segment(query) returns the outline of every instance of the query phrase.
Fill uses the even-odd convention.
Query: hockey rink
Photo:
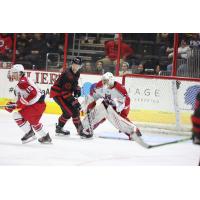
[[[41,144],[36,140],[26,144],[22,144],[20,139],[23,135],[23,133],[15,123],[11,114],[3,110],[0,110],[0,123],[1,127],[0,140],[0,165],[42,165],[46,166],[53,165],[84,166],[130,166],[143,165],[170,166],[168,165],[177,166],[195,166],[199,163],[200,150],[198,145],[193,145],[191,141],[190,141],[158,147],[150,149],[145,149],[133,141],[118,139],[105,139],[98,137],[100,136],[122,138],[127,138],[122,133],[120,134],[108,121],[101,125],[94,131],[95,135],[93,139],[85,140],[87,139],[80,139],[76,134],[76,132],[71,120],[66,124],[65,128],[71,131],[71,135],[66,137],[62,136],[55,136],[55,124],[59,116],[46,114],[43,116],[41,121],[48,130],[52,138],[52,144]],[[143,135],[145,142],[152,144],[165,142],[177,138],[171,138],[176,136],[170,136],[154,135],[144,132]]]

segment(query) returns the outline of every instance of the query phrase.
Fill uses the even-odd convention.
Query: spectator
[[[93,69],[92,71],[92,66],[90,62],[87,61],[87,63],[86,61],[81,70],[81,72],[86,73],[92,73]]]
[[[123,75],[130,74],[132,73],[130,69],[129,68],[129,63],[127,62],[123,62],[121,68],[120,72],[119,70],[119,75]]]
[[[136,65],[132,66],[132,73],[135,74],[143,74],[144,72],[144,66],[142,62],[138,65]]]
[[[187,59],[189,55],[190,51],[190,48],[187,44],[186,40],[184,39],[182,39],[181,42],[181,44],[179,48],[178,49],[178,57],[180,58]],[[168,57],[168,58],[172,58],[173,56],[173,52],[169,54]]]
[[[159,55],[162,56],[166,56],[166,52],[168,54],[172,52],[173,52],[173,46],[174,38],[174,34],[170,33],[161,33],[159,34],[158,35],[159,39],[157,39],[157,43],[159,43],[162,45],[159,48]]]
[[[178,58],[182,59],[183,62],[182,63],[178,68],[178,72],[182,72],[185,73],[188,69],[187,65],[186,64],[187,59],[190,57],[191,53],[190,47],[187,44],[186,40],[184,39],[182,39],[181,42],[181,44],[179,48],[178,49]],[[172,71],[172,64],[169,64],[167,67],[167,71],[170,72]],[[173,57],[173,52],[171,52],[168,56],[169,59],[172,59]],[[171,51],[174,49],[170,49]]]
[[[153,58],[152,58],[148,60],[146,60],[143,64],[143,73],[148,74],[158,74],[160,70],[160,68],[159,61],[157,59]]]
[[[11,59],[12,45],[12,39],[11,37],[6,35],[7,34],[0,34],[0,60],[5,61],[9,61],[7,60]]]
[[[35,65],[37,69],[38,68],[44,67],[45,63],[45,59],[43,60],[41,59],[46,57],[46,52],[47,46],[46,48],[45,42],[42,38],[42,34],[38,33],[35,33],[34,36],[35,37],[31,40],[29,40],[28,46],[27,50],[28,49],[27,53],[29,53],[25,56],[25,60],[28,61],[30,61],[32,65]]]
[[[58,33],[53,33],[49,34],[45,34],[46,43],[47,49],[48,52],[53,53],[57,53],[58,51],[59,44],[60,40],[60,34]]]
[[[106,41],[105,44],[105,51],[106,57],[100,60],[99,61],[103,62],[103,66],[106,67],[111,67],[111,71],[114,71],[114,67],[117,63],[118,47],[118,34],[115,34],[114,40]],[[120,48],[121,48],[120,51],[121,52],[120,57],[120,66],[125,60],[126,62],[127,58],[133,54],[133,50],[125,43],[121,41]]]
[[[22,61],[24,60],[24,56],[27,55],[27,46],[29,42],[27,35],[28,34],[23,33],[21,34],[17,34],[17,42],[16,57],[17,61]]]
[[[191,48],[199,48],[200,46],[200,42],[199,35],[197,34],[193,34],[191,39],[189,45]]]
[[[102,61],[97,61],[95,70],[93,71],[97,74],[104,74],[103,63]]]

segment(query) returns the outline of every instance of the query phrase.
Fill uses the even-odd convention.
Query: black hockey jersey
[[[79,86],[78,85],[78,80],[80,76],[80,72],[78,70],[77,73],[73,73],[72,69],[70,68],[69,68],[61,74],[55,82],[53,86],[51,87],[50,94],[50,98],[52,98],[56,96],[61,96],[65,99],[66,99],[70,96],[72,96],[75,91],[76,91]]]

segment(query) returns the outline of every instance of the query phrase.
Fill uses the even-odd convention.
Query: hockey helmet
[[[110,72],[105,72],[107,73],[103,74],[102,78],[102,82],[104,86],[111,87],[115,86],[114,85],[114,81],[115,81],[113,74]]]
[[[23,72],[24,74],[24,68],[22,64],[16,64],[12,66],[11,71],[12,73],[19,72],[17,73]]]
[[[76,58],[75,56],[72,60],[72,64],[75,64],[82,65],[82,58],[78,56]]]

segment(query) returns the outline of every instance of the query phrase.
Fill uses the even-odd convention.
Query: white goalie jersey
[[[126,118],[130,109],[130,99],[125,88],[119,83],[115,81],[114,86],[111,88],[104,88],[103,85],[102,81],[99,81],[96,85],[92,90],[89,96],[86,97],[86,100],[84,106],[85,110],[93,107],[97,100],[101,99],[109,104],[119,113],[121,113],[122,117],[124,117]]]

